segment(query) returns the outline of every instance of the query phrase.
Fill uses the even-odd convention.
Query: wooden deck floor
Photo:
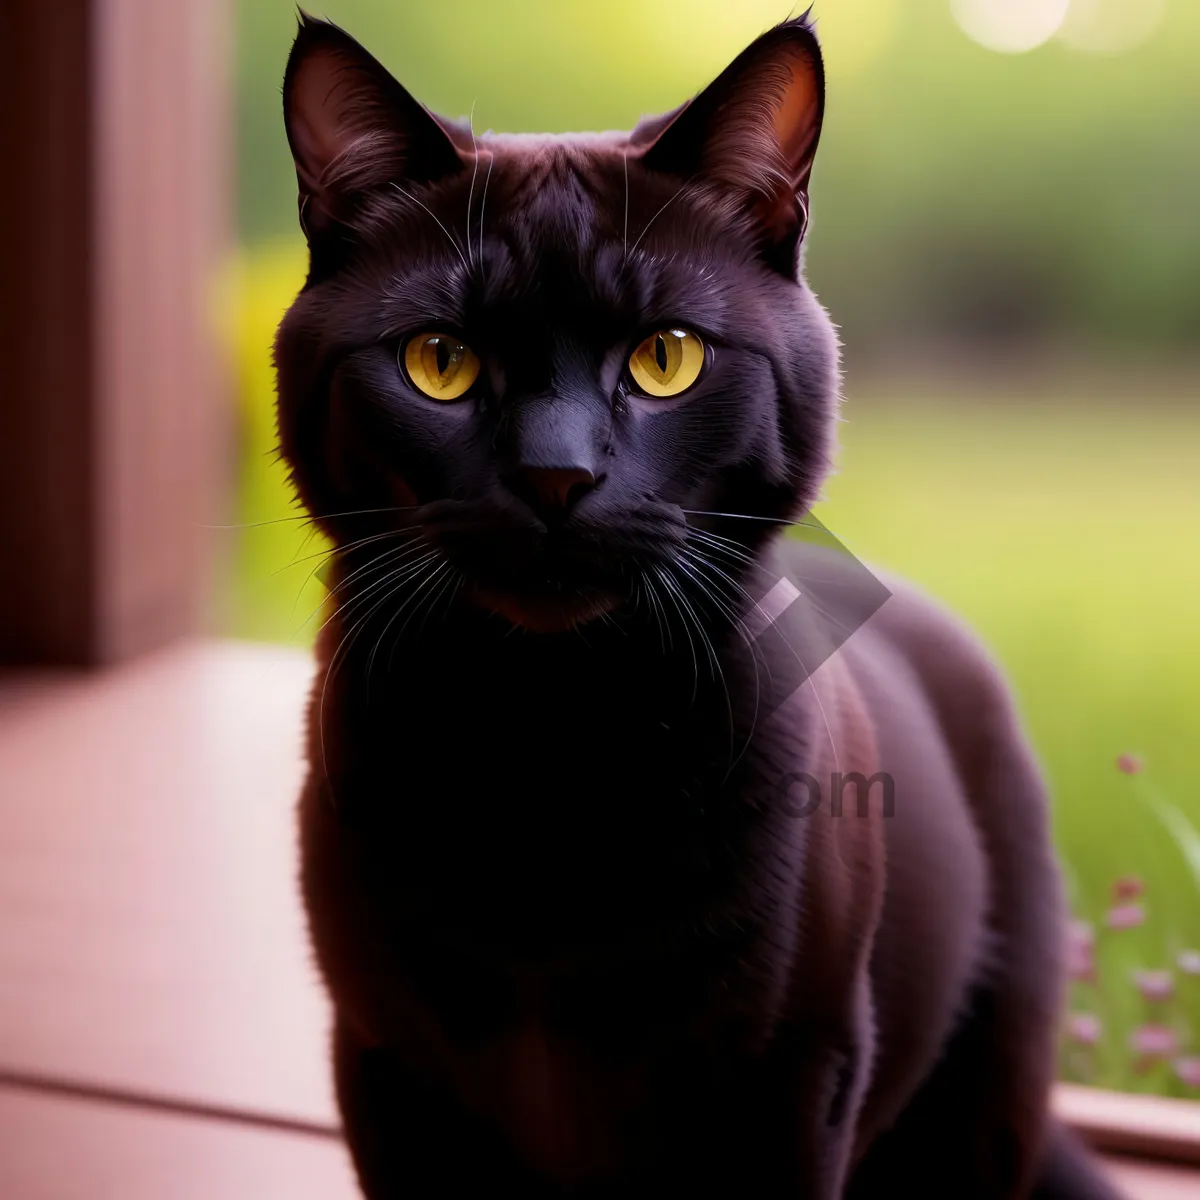
[[[25,675],[0,678],[0,1196],[7,1200],[350,1200],[356,1193],[337,1127],[324,1050],[328,1012],[309,961],[295,888],[292,803],[300,782],[300,713],[311,668],[304,654],[241,643],[194,643],[96,677]],[[1200,1196],[1200,1178],[1170,1168],[1113,1162],[1113,1170],[1138,1200]]]

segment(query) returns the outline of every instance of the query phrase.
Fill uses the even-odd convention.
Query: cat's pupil
[[[451,349],[448,345],[445,339],[438,339],[436,343],[436,363],[439,376],[444,376],[454,357]]]
[[[656,337],[655,344],[655,359],[661,373],[665,374],[667,369],[668,361],[667,349],[664,337],[661,334]]]

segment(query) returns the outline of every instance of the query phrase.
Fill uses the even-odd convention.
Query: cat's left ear
[[[384,185],[427,184],[461,171],[466,165],[446,126],[418,102],[360,44],[335,25],[301,14],[299,30],[287,64],[283,90],[285,125],[296,168],[301,223],[310,242],[352,215],[366,194]]]
[[[820,48],[807,15],[778,25],[757,39],[699,95],[676,111],[637,127],[631,136],[632,147],[641,151],[641,163],[649,169],[706,183],[729,195],[749,214],[760,235],[763,255],[772,266],[792,278],[796,274],[798,250],[808,222],[808,186],[824,114],[824,72]]]

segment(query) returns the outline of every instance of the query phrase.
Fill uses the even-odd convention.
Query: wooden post
[[[0,232],[0,661],[94,665],[124,659],[203,627],[209,599],[211,524],[223,490],[227,411],[213,312],[214,290],[230,230],[229,75],[225,0],[4,0],[0,69]]]

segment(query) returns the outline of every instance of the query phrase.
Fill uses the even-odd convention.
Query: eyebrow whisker
[[[471,245],[470,224],[473,201],[473,195],[479,164],[477,143],[473,128],[473,116],[476,101],[473,99],[469,117],[469,126],[471,134],[474,163],[468,198],[466,221],[466,241],[468,262],[473,266],[473,257]]]

